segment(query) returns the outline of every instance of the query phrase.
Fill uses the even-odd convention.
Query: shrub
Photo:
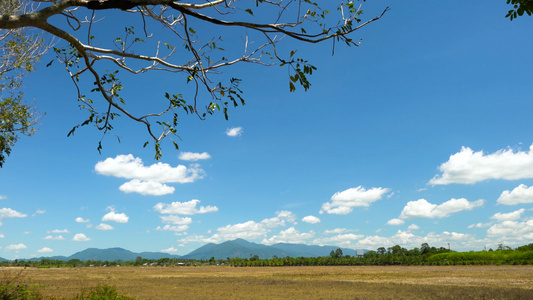
[[[9,271],[4,271],[0,279],[0,300],[38,300],[45,298],[37,291],[35,286],[30,286],[24,282],[24,276],[25,278],[24,269],[14,273]]]
[[[74,300],[134,300],[136,299],[125,295],[119,295],[118,291],[117,291],[116,287],[103,284],[99,284],[97,287],[86,290],[81,291],[78,295],[71,299]]]

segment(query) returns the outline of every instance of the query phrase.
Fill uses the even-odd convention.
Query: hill
[[[183,256],[173,255],[167,253],[157,252],[145,252],[137,253],[118,247],[105,249],[89,248],[69,256],[42,257],[30,259],[34,261],[39,261],[42,259],[49,259],[65,261],[73,259],[78,259],[82,261],[92,260],[109,261],[131,261],[140,256],[144,259],[156,260],[160,258],[173,258],[207,260],[213,257],[216,259],[237,258],[249,258],[257,254],[262,259],[268,259],[274,256],[281,257],[308,257],[329,256],[331,251],[340,248],[337,246],[322,246],[299,244],[278,243],[271,246],[249,242],[243,239],[235,239],[237,240],[223,242],[219,244],[209,243]],[[355,249],[341,248],[344,255],[355,255]]]
[[[291,253],[281,249],[274,248],[270,246],[263,245],[249,242],[242,239],[237,239],[232,241],[227,241],[220,244],[212,244],[214,243],[207,244],[197,249],[182,257],[188,259],[208,259],[212,257],[219,259],[233,258],[237,257],[244,258],[249,258],[254,255],[257,255],[261,258],[270,258],[274,255],[279,257],[292,256],[296,253]]]
[[[249,258],[254,255],[258,255],[262,259],[272,258],[274,255],[278,257],[306,257],[329,256],[331,250],[335,250],[340,247],[334,246],[312,246],[301,244],[289,244],[281,243],[270,246],[260,244],[252,243],[242,239],[238,239],[231,241],[227,241],[220,244],[207,244],[181,257],[187,259],[208,259],[212,257],[216,259],[222,259],[239,257],[240,258]],[[355,255],[355,249],[341,249],[345,255]]]
[[[149,259],[170,258],[180,258],[180,256],[172,255],[167,253],[157,252],[145,252],[137,253],[121,248],[98,249],[96,248],[88,248],[88,249],[78,252],[68,257],[68,260],[73,259],[78,259],[84,261],[88,260],[113,261],[128,261],[135,260],[139,256],[143,258]]]

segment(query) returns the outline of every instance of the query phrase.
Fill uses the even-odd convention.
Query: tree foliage
[[[362,0],[347,1],[275,0],[197,0],[183,1],[161,0],[10,0],[1,4],[23,1],[27,4],[41,4],[35,11],[4,14],[0,15],[0,29],[21,30],[31,27],[37,28],[65,42],[62,47],[54,48],[58,62],[62,63],[76,88],[80,107],[88,112],[87,118],[71,129],[70,136],[81,126],[92,125],[104,133],[112,133],[114,121],[120,115],[144,126],[150,139],[143,145],[154,144],[156,160],[161,157],[161,142],[168,136],[178,136],[178,124],[182,115],[195,115],[201,119],[220,111],[227,120],[229,108],[246,104],[240,86],[241,79],[226,75],[226,70],[237,64],[250,63],[267,66],[280,65],[289,69],[288,87],[291,92],[300,86],[307,91],[311,85],[309,77],[316,68],[298,54],[298,47],[288,51],[280,45],[285,41],[311,44],[332,41],[334,47],[339,43],[357,47],[361,40],[353,41],[350,34],[381,18],[388,8],[376,16],[362,21]],[[164,72],[176,83],[167,90],[158,92],[153,99],[127,99],[125,89],[134,89],[121,79],[133,75],[141,76],[154,72]],[[154,112],[138,111],[127,105],[137,101],[153,103]],[[225,51],[225,39],[233,41],[240,39],[240,51]],[[121,20],[119,30],[115,31],[117,20]],[[179,147],[173,138],[174,147]],[[100,140],[98,151],[102,147]]]
[[[13,29],[4,29],[0,30],[0,167],[2,167],[7,156],[11,153],[12,149],[20,135],[32,135],[35,131],[35,126],[39,119],[36,109],[32,104],[29,104],[23,100],[23,93],[21,90],[24,75],[34,70],[35,65],[42,55],[49,49],[49,45],[45,44],[42,36],[35,34],[28,28],[15,28]],[[4,16],[27,13],[27,6],[23,3],[16,0],[7,0],[1,2],[0,9],[0,14]]]
[[[14,145],[18,139],[19,134],[28,135],[32,135],[35,131],[34,125],[36,121],[36,113],[31,106],[23,102],[21,95],[16,95],[16,97],[7,97],[0,100],[0,167],[2,167],[6,158],[11,152]]]
[[[530,16],[533,14],[533,0],[507,0],[507,4],[509,4],[513,5],[513,9],[509,10],[506,16],[506,17],[510,18],[511,21],[519,16],[521,16],[525,13]]]

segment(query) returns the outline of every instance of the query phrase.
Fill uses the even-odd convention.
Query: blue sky
[[[287,68],[243,65],[225,70],[225,76],[241,78],[247,106],[231,109],[229,122],[220,114],[202,121],[192,116],[182,118],[179,129],[180,151],[165,143],[163,157],[158,163],[151,147],[141,148],[147,137],[143,127],[123,118],[115,125],[120,144],[114,136],[105,136],[101,155],[95,148],[103,135],[92,128],[80,128],[72,138],[65,135],[86,116],[76,102],[75,88],[59,63],[44,67],[54,56],[45,56],[37,71],[26,77],[24,93],[46,114],[35,136],[20,138],[0,172],[0,256],[9,259],[72,254],[90,247],[100,248],[121,247],[134,251],[161,251],[183,255],[204,244],[240,238],[263,244],[286,242],[374,249],[398,244],[407,248],[420,247],[421,243],[458,250],[479,250],[497,247],[500,243],[515,247],[533,242],[533,152],[531,79],[533,75],[532,45],[533,20],[527,16],[510,21],[504,17],[509,8],[503,0],[480,4],[473,1],[422,2],[418,1],[372,1],[364,3],[365,19],[377,14],[388,5],[392,9],[380,20],[353,34],[354,39],[364,38],[360,47],[336,46],[332,57],[332,44],[307,45],[286,41],[281,50],[299,49],[298,53],[318,68],[310,78],[313,87],[307,92],[289,93]],[[152,73],[141,77],[123,75],[126,88],[123,95],[132,109],[151,109],[165,92],[187,87],[167,74]],[[240,32],[226,39],[226,52],[239,51]],[[116,23],[117,32],[121,32],[124,25]]]

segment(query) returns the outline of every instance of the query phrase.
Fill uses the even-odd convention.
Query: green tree
[[[428,243],[425,243],[421,244],[421,254],[425,254],[429,253],[431,248],[430,247]]]
[[[24,75],[34,70],[35,65],[41,56],[48,50],[50,46],[44,43],[43,37],[36,34],[28,28],[16,28],[14,29],[4,29],[0,30],[0,167],[2,167],[7,157],[11,152],[20,135],[25,135],[29,136],[36,132],[35,126],[38,122],[40,118],[34,106],[23,101],[23,94],[21,90]],[[5,16],[28,13],[27,6],[28,5],[19,0],[4,0],[0,2],[0,15]]]
[[[260,257],[256,254],[254,255],[250,258],[250,261],[259,261],[260,259]]]
[[[83,262],[81,260],[77,259],[71,259],[67,261],[67,264],[72,266],[75,267],[80,266],[78,265],[83,265]]]
[[[317,69],[297,53],[298,49],[289,41],[311,44],[332,41],[335,48],[339,43],[357,47],[361,41],[352,39],[351,34],[382,17],[389,8],[386,8],[374,17],[362,20],[362,0],[342,1],[326,1],[294,0],[285,2],[260,0],[236,1],[216,0],[196,1],[148,0],[27,0],[29,4],[41,3],[35,11],[27,13],[23,11],[0,15],[0,30],[22,30],[32,26],[64,42],[62,46],[54,49],[59,63],[64,65],[78,92],[73,97],[87,113],[87,118],[69,132],[71,136],[79,126],[92,125],[105,134],[112,132],[114,122],[119,115],[137,123],[146,129],[148,140],[143,146],[154,145],[156,159],[161,158],[161,142],[168,136],[178,136],[178,120],[185,114],[198,116],[202,120],[218,111],[228,118],[228,108],[245,104],[239,84],[242,80],[223,74],[235,64],[250,63],[268,66],[279,65],[289,69],[288,88],[292,93],[298,85],[307,91],[311,84],[308,78]],[[154,98],[143,102],[154,104],[149,113],[132,109],[125,104],[136,101],[122,96],[125,89],[133,88],[120,80],[123,72],[142,76],[147,73],[164,72],[165,76],[173,77],[176,83],[168,90],[158,92]],[[227,37],[242,38],[242,53],[225,53],[223,42]],[[122,28],[110,27],[106,20],[124,20]],[[97,30],[106,30],[106,36],[96,36]],[[0,1],[2,6],[21,0]],[[174,147],[179,147],[172,139]],[[101,140],[97,149],[101,150]]]
[[[405,254],[403,253],[407,250],[398,245],[396,245],[392,247],[391,246],[390,250],[394,255],[398,255]]]
[[[335,257],[337,258],[341,258],[343,256],[343,252],[342,249],[338,248],[335,250]]]

